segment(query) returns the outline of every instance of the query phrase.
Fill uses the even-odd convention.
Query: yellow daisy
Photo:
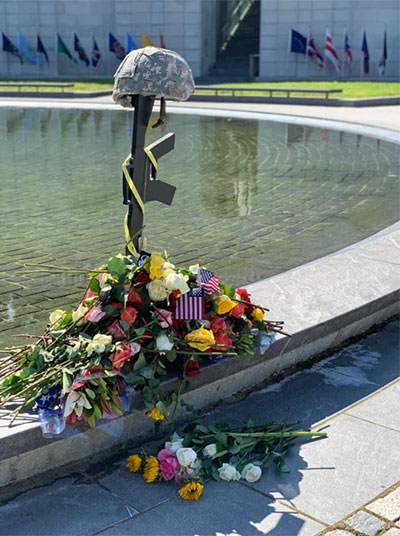
[[[135,454],[128,457],[126,467],[132,472],[138,472],[141,468],[143,459],[137,454]]]
[[[185,500],[198,500],[201,495],[203,491],[204,485],[197,481],[192,481],[186,484],[178,490],[179,495]]]

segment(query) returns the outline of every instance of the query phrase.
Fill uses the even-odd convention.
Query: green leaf
[[[201,432],[207,434],[208,434],[209,430],[206,426],[198,424],[195,429],[196,431]]]
[[[141,369],[140,368],[139,374],[143,376],[144,378],[149,379],[149,380],[154,378],[154,370],[149,366]]]
[[[151,389],[147,386],[146,385],[143,389],[142,394],[143,392],[143,400],[149,402],[149,403],[153,403],[155,399],[154,395]]]
[[[241,449],[240,446],[240,445],[235,444],[228,448],[230,454],[234,455],[239,453]]]
[[[101,408],[98,405],[94,404],[93,403],[94,412],[95,416],[99,419],[101,419],[103,415],[102,412]]]
[[[95,393],[92,389],[88,388],[85,388],[85,391],[88,397],[93,400],[96,398],[96,394]]]
[[[222,432],[218,432],[215,436],[215,440],[225,446],[227,446],[228,442],[228,438],[226,434]]]
[[[113,277],[119,280],[124,278],[126,274],[127,270],[127,268],[123,259],[116,257],[112,257],[109,261],[107,267],[108,270]]]
[[[222,283],[222,285],[220,282],[220,286],[222,293],[226,295],[231,298],[234,297],[235,293],[235,289],[232,287],[228,285]]]
[[[125,332],[128,332],[130,328],[130,324],[126,321],[125,320],[121,320],[119,321],[122,328]]]
[[[100,283],[96,278],[92,278],[89,284],[89,289],[93,291],[93,292],[100,293]]]
[[[133,370],[136,371],[146,366],[147,364],[147,362],[145,356],[143,352],[142,351],[139,355],[139,356],[133,367]]]
[[[177,355],[176,351],[169,351],[164,353],[168,361],[172,363],[173,362],[176,360]]]
[[[156,379],[150,379],[149,384],[150,388],[153,389],[159,386],[160,382],[160,380]]]
[[[34,368],[30,367],[24,367],[19,374],[19,376],[21,379],[25,379],[36,372],[36,371]]]

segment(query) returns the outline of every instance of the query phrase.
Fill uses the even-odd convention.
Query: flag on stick
[[[210,271],[200,267],[197,273],[197,284],[204,289],[205,295],[210,295],[216,292],[221,293],[219,285],[219,277]]]
[[[160,34],[160,48],[164,48],[165,50],[166,46],[165,41],[163,34]]]
[[[34,50],[29,44],[28,41],[22,33],[18,32],[17,37],[18,48],[22,55],[23,55],[32,63],[42,64],[42,60],[37,54]]]
[[[37,35],[37,53],[40,53],[44,55],[46,59],[47,64],[49,64],[49,60],[48,55],[43,44],[39,35],[38,33]]]
[[[310,34],[308,38],[307,49],[307,53],[309,56],[316,57],[319,71],[320,70],[322,70],[324,66],[324,59],[322,55],[317,48],[314,39],[311,34]]]
[[[95,38],[93,34],[92,35],[92,41],[91,60],[92,69],[96,71],[99,67],[101,63],[101,53],[98,46]]]
[[[384,34],[383,49],[382,56],[379,63],[379,70],[382,77],[385,73],[386,64],[387,56],[387,39],[386,30],[385,28]]]
[[[117,59],[121,60],[125,57],[126,53],[124,48],[119,41],[115,38],[113,34],[109,32],[109,51],[114,52],[117,58]]]
[[[150,38],[147,33],[144,32],[142,36],[142,47],[150,46],[154,47],[155,45]]]
[[[64,54],[75,63],[78,63],[76,59],[74,58],[66,45],[58,33],[57,36],[57,52],[60,53]]]
[[[23,58],[21,53],[17,47],[8,39],[4,33],[2,33],[3,49],[3,51],[8,52],[15,56],[19,58],[19,59],[22,65],[23,62]]]
[[[327,58],[330,59],[334,66],[337,72],[339,73],[341,69],[341,63],[335,48],[333,44],[333,40],[329,30],[327,27],[326,32],[326,37],[324,53]]]
[[[290,28],[289,33],[289,52],[299,53],[302,54],[306,55],[307,43],[307,38],[298,32]]]
[[[349,42],[347,31],[345,33],[345,40],[344,49],[344,53],[347,59],[348,70],[350,74],[351,72],[351,68],[353,57]]]
[[[363,33],[362,47],[361,49],[363,53],[363,61],[364,73],[367,74],[369,73],[369,54],[365,29],[364,28]]]
[[[128,54],[130,51],[138,49],[138,48],[134,40],[131,35],[127,32],[126,35],[126,49]]]
[[[182,295],[177,299],[175,309],[175,313],[174,318],[178,320],[200,320],[204,319],[205,315],[205,311],[204,288],[195,288]]]
[[[79,59],[85,63],[87,67],[88,66],[90,65],[90,62],[88,57],[76,33],[74,33],[74,50],[78,53]]]

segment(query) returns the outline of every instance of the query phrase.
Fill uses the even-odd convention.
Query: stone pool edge
[[[200,376],[193,378],[191,390],[182,397],[199,411],[241,392],[255,388],[289,369],[342,344],[348,339],[361,333],[399,313],[400,279],[397,268],[400,263],[400,221],[367,239],[329,255],[283,273],[247,286],[255,302],[271,307],[270,319],[285,319],[285,329],[292,334],[291,338],[280,336],[264,356],[240,357],[206,367]],[[153,423],[141,409],[135,411],[119,419],[107,422],[92,430],[83,431],[61,439],[46,439],[41,436],[39,424],[27,416],[22,416],[17,426],[10,428],[6,426],[4,415],[0,419],[0,487],[13,484],[74,462],[81,462],[91,457],[99,458],[111,456],[110,450],[123,446],[127,441],[139,443],[153,436]],[[182,409],[179,414],[180,421],[188,417]],[[169,382],[162,387],[168,388]]]

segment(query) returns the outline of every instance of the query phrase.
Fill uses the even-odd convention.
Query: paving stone
[[[387,495],[367,505],[366,508],[371,511],[391,521],[395,521],[400,519],[400,487],[399,487]]]
[[[335,530],[325,533],[324,536],[352,536],[353,533],[350,532],[345,530],[339,529],[335,529]]]
[[[392,527],[386,532],[384,532],[382,536],[400,536],[400,528]]]
[[[292,472],[285,474],[279,474],[273,464],[267,466],[261,479],[251,486],[275,497],[288,500],[297,508],[331,525],[350,512],[355,510],[400,479],[400,467],[393,453],[397,452],[400,436],[398,432],[361,421],[345,415],[341,415],[326,424],[324,430],[329,436],[325,439],[297,444],[290,450],[286,460]],[[344,490],[352,490],[345,494]]]
[[[119,524],[103,532],[105,536],[119,536],[136,534],[143,535],[172,536],[190,536],[197,535],[202,536],[234,534],[238,536],[260,536],[260,534],[270,534],[276,536],[312,536],[324,529],[323,525],[300,515],[281,504],[254,491],[240,484],[211,481],[205,485],[203,494],[198,501],[183,501],[179,496],[135,517],[128,521]],[[176,488],[171,484],[175,492]]]
[[[355,514],[345,521],[346,524],[364,536],[375,536],[379,532],[385,527],[385,523],[378,518],[364,511],[360,511]]]
[[[132,508],[128,509],[120,500],[96,484],[89,484],[69,477],[58,480],[50,486],[42,487],[24,493],[0,508],[0,534],[7,536],[88,536],[104,527],[129,517],[138,513]]]
[[[400,431],[400,379],[397,383],[383,390],[372,397],[346,412],[347,414],[365,419],[391,428]]]

